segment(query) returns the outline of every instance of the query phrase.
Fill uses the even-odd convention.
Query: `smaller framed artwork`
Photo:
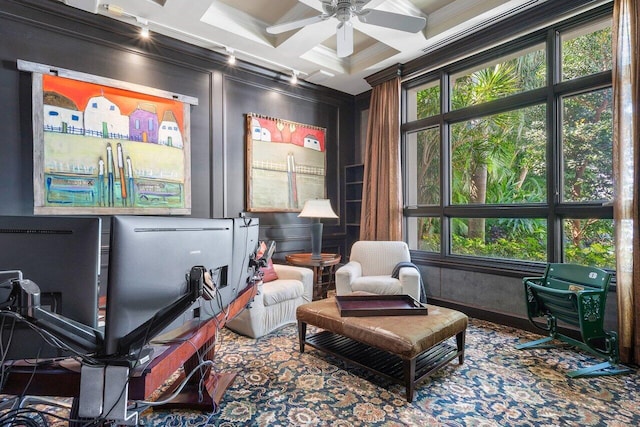
[[[326,198],[326,129],[314,126],[250,113],[246,115],[247,175],[247,210],[251,212],[300,212],[306,200]]]

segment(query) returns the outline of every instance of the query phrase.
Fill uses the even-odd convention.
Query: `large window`
[[[423,251],[424,256],[439,259],[456,257],[456,262],[489,265],[498,260],[502,268],[510,263],[571,262],[615,269],[611,199],[613,195],[612,158],[611,20],[610,11],[597,18],[577,18],[536,34],[432,71],[404,84],[403,153],[406,231],[407,240],[412,250]]]

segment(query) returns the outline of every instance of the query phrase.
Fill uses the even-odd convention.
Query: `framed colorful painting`
[[[190,105],[197,105],[197,99],[143,86],[25,61],[18,61],[18,69],[32,72],[33,127],[34,139],[34,214],[191,214],[190,160]]]
[[[251,113],[246,115],[247,175],[247,210],[254,212],[300,212],[306,200],[326,198],[325,178],[326,174],[326,129],[318,127],[259,115]]]

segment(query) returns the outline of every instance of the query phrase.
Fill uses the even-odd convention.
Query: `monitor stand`
[[[199,363],[198,352],[209,348],[208,357],[212,357],[213,345],[219,328],[224,326],[224,315],[222,314],[201,323],[194,322],[182,333],[188,333],[189,340],[174,343],[151,361],[139,375],[132,375],[129,379],[129,400],[146,400],[162,386],[182,366],[187,373]],[[45,366],[35,369],[31,366],[13,366],[10,371],[11,379],[1,391],[3,394],[41,396],[75,397],[79,395],[80,387],[80,374],[66,369],[60,366]],[[231,385],[236,374],[232,373],[214,374],[208,368],[193,376],[176,402],[170,402],[174,405],[197,410],[210,411],[219,404],[227,388]],[[229,317],[234,317],[256,296],[257,283],[246,287],[229,306]],[[197,392],[200,378],[204,378],[206,393],[202,393],[202,400]],[[77,409],[77,399],[73,400]]]

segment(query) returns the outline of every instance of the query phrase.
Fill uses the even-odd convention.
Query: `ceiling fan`
[[[266,31],[271,34],[278,34],[323,21],[335,17],[339,22],[337,28],[337,57],[345,57],[353,54],[353,25],[350,21],[351,17],[356,16],[361,22],[398,30],[415,33],[423,29],[427,20],[423,17],[417,17],[372,9],[363,9],[372,0],[320,0],[322,4],[323,14],[313,17],[284,23],[268,27]]]

